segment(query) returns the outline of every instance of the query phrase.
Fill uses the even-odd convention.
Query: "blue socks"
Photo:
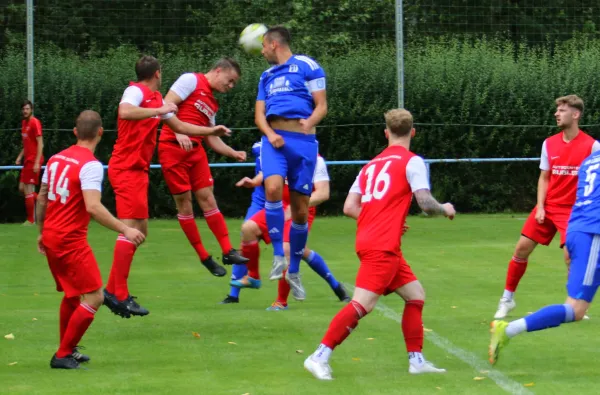
[[[322,257],[315,251],[311,251],[308,257],[303,259],[311,268],[314,271],[321,277],[329,284],[331,288],[335,290],[339,286],[339,282],[338,282],[330,271],[326,263]]]
[[[559,326],[563,323],[574,322],[575,314],[573,308],[567,304],[562,304],[560,305],[551,305],[543,308],[524,318],[527,328],[527,332],[531,332]]]
[[[292,223],[289,236],[290,242],[290,260],[288,272],[291,273],[298,273],[301,260],[306,246],[308,235],[308,223],[300,224],[293,222]]]
[[[266,218],[269,236],[270,236],[275,256],[284,256],[283,243],[284,219],[284,210],[282,200],[273,202],[269,201],[265,202]]]
[[[243,278],[247,273],[248,272],[247,267],[246,265],[240,265],[234,264],[232,268],[232,274],[231,279],[234,280],[239,280]],[[241,288],[239,288],[231,286],[230,289],[229,296],[239,298],[239,293],[240,295]]]

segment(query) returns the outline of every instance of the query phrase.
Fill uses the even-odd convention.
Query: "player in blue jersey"
[[[252,145],[252,154],[255,160],[255,174],[254,178],[245,177],[236,183],[236,186],[240,187],[253,188],[251,203],[244,218],[244,222],[248,221],[251,218],[258,212],[264,208],[265,204],[265,193],[263,185],[263,179],[261,169],[261,159],[260,154],[262,142],[259,141]],[[246,265],[236,265],[234,264],[232,268],[232,273],[231,280],[233,281],[240,280],[247,275],[248,270]],[[221,303],[222,304],[239,303],[240,288],[232,286],[231,285],[229,294],[226,297]]]
[[[278,26],[269,28],[264,36],[262,54],[272,66],[260,76],[255,112],[255,123],[264,135],[262,139],[262,167],[265,184],[266,201],[265,206],[267,223],[273,246],[274,256],[270,279],[275,280],[282,278],[287,265],[283,247],[284,211],[282,201],[284,180],[287,176],[290,192],[291,213],[293,221],[290,232],[290,263],[286,276],[294,297],[300,297],[305,293],[299,275],[299,267],[308,236],[308,214],[309,200],[313,187],[313,179],[318,153],[318,143],[316,139],[316,127],[327,114],[326,83],[325,72],[316,61],[305,55],[294,55],[289,46],[291,38],[288,29]]]
[[[515,336],[524,332],[531,332],[556,327],[562,324],[582,320],[593,299],[600,284],[600,151],[596,151],[584,160],[578,172],[577,196],[575,204],[572,210],[567,229],[566,246],[571,260],[567,286],[568,297],[565,303],[547,306],[526,317],[508,323],[504,321],[493,321],[491,331],[492,335],[489,351],[490,362],[494,365],[497,361],[501,350],[508,345],[510,339]]]

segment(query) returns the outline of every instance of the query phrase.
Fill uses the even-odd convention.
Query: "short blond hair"
[[[576,95],[568,95],[566,96],[560,97],[555,100],[555,102],[557,106],[566,104],[570,107],[579,110],[582,114],[584,110],[584,103],[582,99]]]
[[[408,110],[404,109],[392,109],[385,113],[384,118],[385,116],[386,127],[393,135],[399,137],[403,137],[409,134],[413,128],[413,119],[412,115]]]

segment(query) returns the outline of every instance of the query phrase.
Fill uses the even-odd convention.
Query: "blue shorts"
[[[254,201],[254,199],[248,209],[244,219],[244,221],[247,221],[259,211],[264,208],[264,204],[260,204],[257,202]]]
[[[591,303],[597,290],[600,285],[599,260],[600,256],[600,234],[596,234],[574,231],[567,233],[566,246],[571,259],[570,268],[567,284],[567,292],[569,297],[584,300]]]
[[[264,180],[273,175],[279,175],[284,178],[287,177],[290,190],[309,196],[312,192],[313,186],[313,180],[318,153],[318,143],[315,135],[306,135],[301,133],[278,130],[276,128],[275,132],[283,137],[285,142],[284,146],[278,149],[273,147],[266,136],[262,136],[261,157],[261,166]]]

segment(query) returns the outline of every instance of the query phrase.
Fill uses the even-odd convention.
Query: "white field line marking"
[[[492,368],[488,362],[481,359],[478,356],[455,345],[449,340],[433,331],[429,331],[424,333],[427,340],[460,360],[473,368],[477,374],[484,370],[489,371],[486,376],[496,383],[501,388],[507,392],[512,394],[523,395],[534,394],[521,384],[511,379],[499,371]],[[387,306],[379,301],[375,308],[377,310],[387,318],[401,324],[402,319],[401,315],[391,308]],[[348,284],[344,284],[350,291],[354,292],[354,286]]]

